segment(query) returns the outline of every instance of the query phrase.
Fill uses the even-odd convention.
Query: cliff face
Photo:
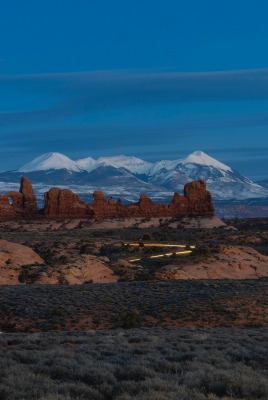
[[[77,194],[68,189],[61,189],[54,187],[44,194],[44,206],[43,215],[48,218],[83,218],[102,219],[125,218],[149,218],[187,216],[188,215],[209,216],[214,215],[214,209],[211,195],[206,189],[206,183],[203,179],[185,184],[184,191],[184,195],[175,193],[169,205],[161,204],[156,204],[145,194],[141,194],[138,202],[125,205],[123,205],[120,199],[116,201],[112,198],[106,199],[103,192],[99,191],[95,191],[93,195],[94,199],[93,203],[88,204],[82,201]],[[30,182],[26,177],[22,177],[19,192],[9,192],[4,195],[0,195],[0,218],[34,217],[42,212],[37,209],[36,199]]]

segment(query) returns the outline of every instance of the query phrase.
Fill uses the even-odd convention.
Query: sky
[[[181,158],[196,150],[201,150],[254,180],[268,179],[267,165],[268,161],[268,0],[245,1],[179,0],[45,0],[13,0],[1,3],[0,14],[0,171],[13,170],[45,152],[60,152],[74,159],[92,156],[133,155],[148,161]]]

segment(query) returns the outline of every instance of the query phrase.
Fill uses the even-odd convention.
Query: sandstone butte
[[[81,200],[78,195],[68,189],[52,188],[44,194],[44,209],[38,209],[35,195],[31,183],[28,178],[22,176],[19,192],[12,191],[0,196],[0,219],[37,218],[43,216],[50,219],[59,218],[78,218],[101,219],[132,218],[142,218],[173,217],[193,215],[198,216],[214,216],[214,210],[211,193],[206,190],[206,180],[199,180],[188,183],[184,186],[184,196],[176,192],[169,205],[163,204],[155,203],[145,194],[141,194],[138,202],[124,205],[120,199],[115,202],[114,198],[106,199],[103,192],[97,191],[93,192],[94,202],[88,204]]]

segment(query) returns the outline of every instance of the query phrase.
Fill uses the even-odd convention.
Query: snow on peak
[[[125,168],[132,173],[139,174],[147,174],[152,164],[135,157],[130,156],[130,157],[122,155],[121,156],[105,157],[101,157],[96,160],[91,157],[80,159],[75,161],[62,154],[54,152],[49,152],[51,153],[46,153],[36,158],[30,162],[22,166],[18,171],[23,172],[43,171],[53,169],[66,169],[70,171],[78,172],[82,170],[89,172],[101,166],[112,166],[116,168]]]
[[[124,168],[135,174],[143,174],[151,176],[162,170],[170,171],[176,168],[180,164],[186,165],[189,164],[195,164],[203,166],[210,166],[222,171],[228,172],[232,172],[231,168],[211,157],[201,151],[195,151],[184,159],[169,161],[171,160],[164,160],[154,163],[148,162],[133,156],[124,156],[124,155],[108,157],[101,157],[96,160],[91,157],[80,159],[75,161],[62,154],[55,152],[46,153],[36,158],[30,162],[22,166],[18,171],[23,172],[43,171],[53,169],[65,169],[76,172],[85,171],[90,172],[95,169],[102,166],[111,166],[115,168]]]
[[[95,159],[91,157],[87,157],[87,158],[77,160],[75,163],[79,168],[88,172],[92,171],[96,166],[96,161]]]
[[[80,171],[80,169],[73,160],[64,155],[60,153],[54,152],[50,152],[42,155],[36,158],[30,162],[21,167],[18,171],[21,172],[29,172],[45,170],[56,169],[67,169],[73,171]]]
[[[101,157],[97,159],[97,163],[101,165],[108,166],[112,166],[116,168],[124,168],[128,170],[132,173],[139,174],[147,174],[152,165],[152,164],[141,159],[132,156],[128,156],[120,155],[121,156],[105,157]]]
[[[166,170],[169,171],[175,169],[179,162],[179,160],[171,160],[173,161],[167,160],[161,160],[163,161],[159,161],[153,164],[151,170],[150,168],[149,175],[151,176],[157,173],[162,170]]]
[[[206,166],[211,166],[218,169],[225,171],[232,171],[232,169],[228,166],[211,157],[205,153],[201,151],[196,151],[192,153],[189,156],[184,159],[180,160],[180,163],[185,164],[189,164],[189,163],[201,165]]]

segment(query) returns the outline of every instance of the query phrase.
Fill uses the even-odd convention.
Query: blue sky
[[[267,178],[268,144],[268,32],[267,24],[268,6],[266,1],[217,1],[142,0],[114,1],[90,0],[24,1],[15,0],[1,3],[0,24],[0,170],[14,169],[44,152],[57,151],[74,158],[89,156],[134,155],[150,161],[183,157],[196,150],[202,150],[237,169],[255,180]]]

